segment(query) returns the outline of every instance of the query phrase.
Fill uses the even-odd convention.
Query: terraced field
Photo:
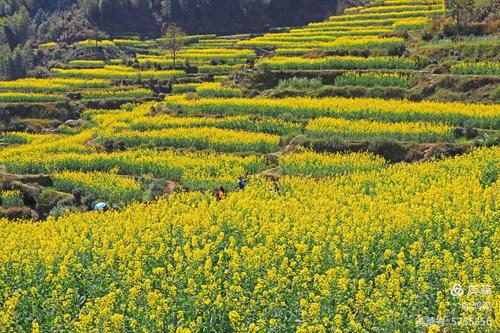
[[[442,73],[432,73],[430,60],[409,52],[446,47],[447,41],[416,43],[412,40],[434,17],[447,14],[443,1],[405,0],[377,0],[364,6],[346,9],[345,14],[276,33],[253,36],[224,37],[209,35],[187,37],[187,46],[179,52],[175,69],[170,54],[160,47],[161,41],[111,40],[97,42],[98,47],[119,47],[136,51],[124,59],[74,59],[51,68],[49,77],[0,82],[0,115],[4,121],[0,147],[0,332],[106,331],[125,332],[498,332],[498,214],[496,198],[499,150],[500,108],[490,91],[485,101],[450,101],[437,98],[407,98],[422,79],[475,80],[494,85],[500,73],[496,59],[472,62],[456,59]],[[95,41],[78,41],[77,48],[94,47]],[[486,43],[478,39],[461,41],[476,45]],[[94,210],[97,203],[107,203],[107,209]],[[220,187],[226,189],[222,196],[213,196]],[[486,45],[499,45],[493,36]],[[56,47],[52,42],[40,47]]]

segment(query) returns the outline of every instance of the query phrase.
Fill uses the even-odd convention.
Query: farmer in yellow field
[[[108,203],[104,202],[98,202],[94,207],[94,211],[105,211],[109,210],[110,207]]]
[[[246,182],[244,178],[245,177],[240,177],[237,185],[237,189],[240,190],[244,190],[246,187]]]
[[[215,196],[217,201],[221,201],[223,199],[225,195],[225,191],[224,187],[221,186],[217,192],[216,191]]]

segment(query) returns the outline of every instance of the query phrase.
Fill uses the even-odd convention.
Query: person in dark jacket
[[[238,190],[244,190],[246,186],[246,182],[244,178],[242,177],[240,177],[237,187]]]

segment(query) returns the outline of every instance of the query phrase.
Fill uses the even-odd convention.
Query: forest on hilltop
[[[0,0],[0,17],[8,17],[16,14],[21,8],[25,7],[30,16],[35,18],[39,23],[48,22],[47,18],[58,20],[64,20],[65,16],[81,15],[83,19],[89,20],[110,34],[127,32],[152,33],[160,33],[165,24],[176,23],[181,26],[189,33],[207,33],[228,34],[257,31],[262,31],[272,26],[291,25],[300,25],[312,20],[321,20],[336,10],[337,0],[186,0],[61,0],[50,1],[18,0]],[[42,27],[41,31],[35,31],[43,37],[50,28]]]

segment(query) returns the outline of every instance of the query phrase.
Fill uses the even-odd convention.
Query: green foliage
[[[321,0],[298,0],[290,3],[282,0],[226,1],[214,0],[119,0],[52,0],[48,1],[20,0],[0,0],[0,17],[11,16],[21,12],[33,13],[38,35],[54,36],[67,38],[72,34],[82,34],[91,29],[96,25],[102,30],[112,33],[132,32],[137,33],[145,32],[159,34],[164,26],[173,22],[182,22],[182,27],[191,34],[204,34],[208,31],[219,34],[231,34],[247,31],[261,31],[271,26],[294,26],[299,25],[325,14],[333,9],[331,1]],[[207,38],[211,36],[197,36],[188,41]]]
[[[382,87],[391,86],[409,88],[410,84],[408,77],[400,74],[388,74],[372,72],[373,73],[364,73],[348,72],[336,78],[335,83],[338,86],[360,86],[371,87],[384,86]]]
[[[455,74],[464,75],[500,75],[500,64],[496,62],[488,62],[471,62],[459,63],[452,65],[450,69],[451,73]]]
[[[188,92],[192,93],[196,92],[196,87],[201,84],[197,83],[187,83],[185,84],[176,84],[172,86],[172,92],[176,94],[188,93]]]
[[[268,59],[265,59],[258,63],[257,68],[261,69],[266,66],[273,70],[319,70],[342,69],[347,69],[351,70],[360,69],[417,69],[419,65],[415,59],[390,56],[372,57],[367,58],[351,56],[330,56],[323,58],[311,59],[296,57],[276,57]]]
[[[186,33],[179,27],[175,25],[168,26],[160,44],[172,54],[173,62],[174,69],[176,66],[177,53],[183,48],[186,43]]]
[[[0,103],[34,103],[53,102],[64,101],[65,99],[62,95],[49,94],[29,93],[7,92],[0,92]]]
[[[325,153],[321,154],[308,151],[285,155],[279,157],[279,166],[280,170],[283,175],[305,176],[323,177],[356,172],[379,170],[386,166],[383,158],[367,153],[333,154]]]
[[[8,208],[21,206],[24,205],[22,192],[18,190],[7,190],[0,192],[0,198],[2,203],[2,207],[5,209],[9,209]]]
[[[278,83],[277,89],[287,89],[308,90],[315,90],[320,89],[323,85],[321,79],[317,78],[313,78],[313,79],[293,77],[294,78],[282,80]]]
[[[109,172],[93,172],[89,173],[64,171],[53,174],[54,186],[57,190],[70,193],[74,190],[80,188],[100,200],[105,200],[114,203],[128,203],[141,200],[142,194],[142,189],[140,184],[131,178],[123,177],[118,175],[118,170],[114,169]]]
[[[491,161],[486,164],[486,167],[482,170],[481,175],[480,182],[483,187],[484,188],[488,186],[490,186],[496,182],[498,178],[498,166],[496,162]]]
[[[5,134],[0,136],[0,139],[4,142],[11,144],[25,144],[29,142],[31,142],[30,141],[27,136],[29,134],[24,133],[13,132],[9,133],[5,133]]]
[[[26,69],[30,67],[32,63],[32,56],[29,50],[26,48],[19,46],[12,50],[11,50],[7,44],[2,44],[4,45],[0,45],[0,80],[11,80],[19,78],[26,76]]]
[[[228,98],[243,97],[243,92],[239,89],[227,87],[222,86],[221,84],[216,82],[217,83],[205,83],[200,85],[196,87],[196,92],[198,96],[207,98],[208,97],[215,97]]]
[[[491,93],[491,96],[492,100],[496,101],[494,102],[499,102],[500,100],[500,86],[496,87]]]
[[[235,71],[239,66],[223,64],[224,65],[206,65],[198,66],[198,69],[199,73],[203,74],[207,74],[220,75],[229,74]]]

